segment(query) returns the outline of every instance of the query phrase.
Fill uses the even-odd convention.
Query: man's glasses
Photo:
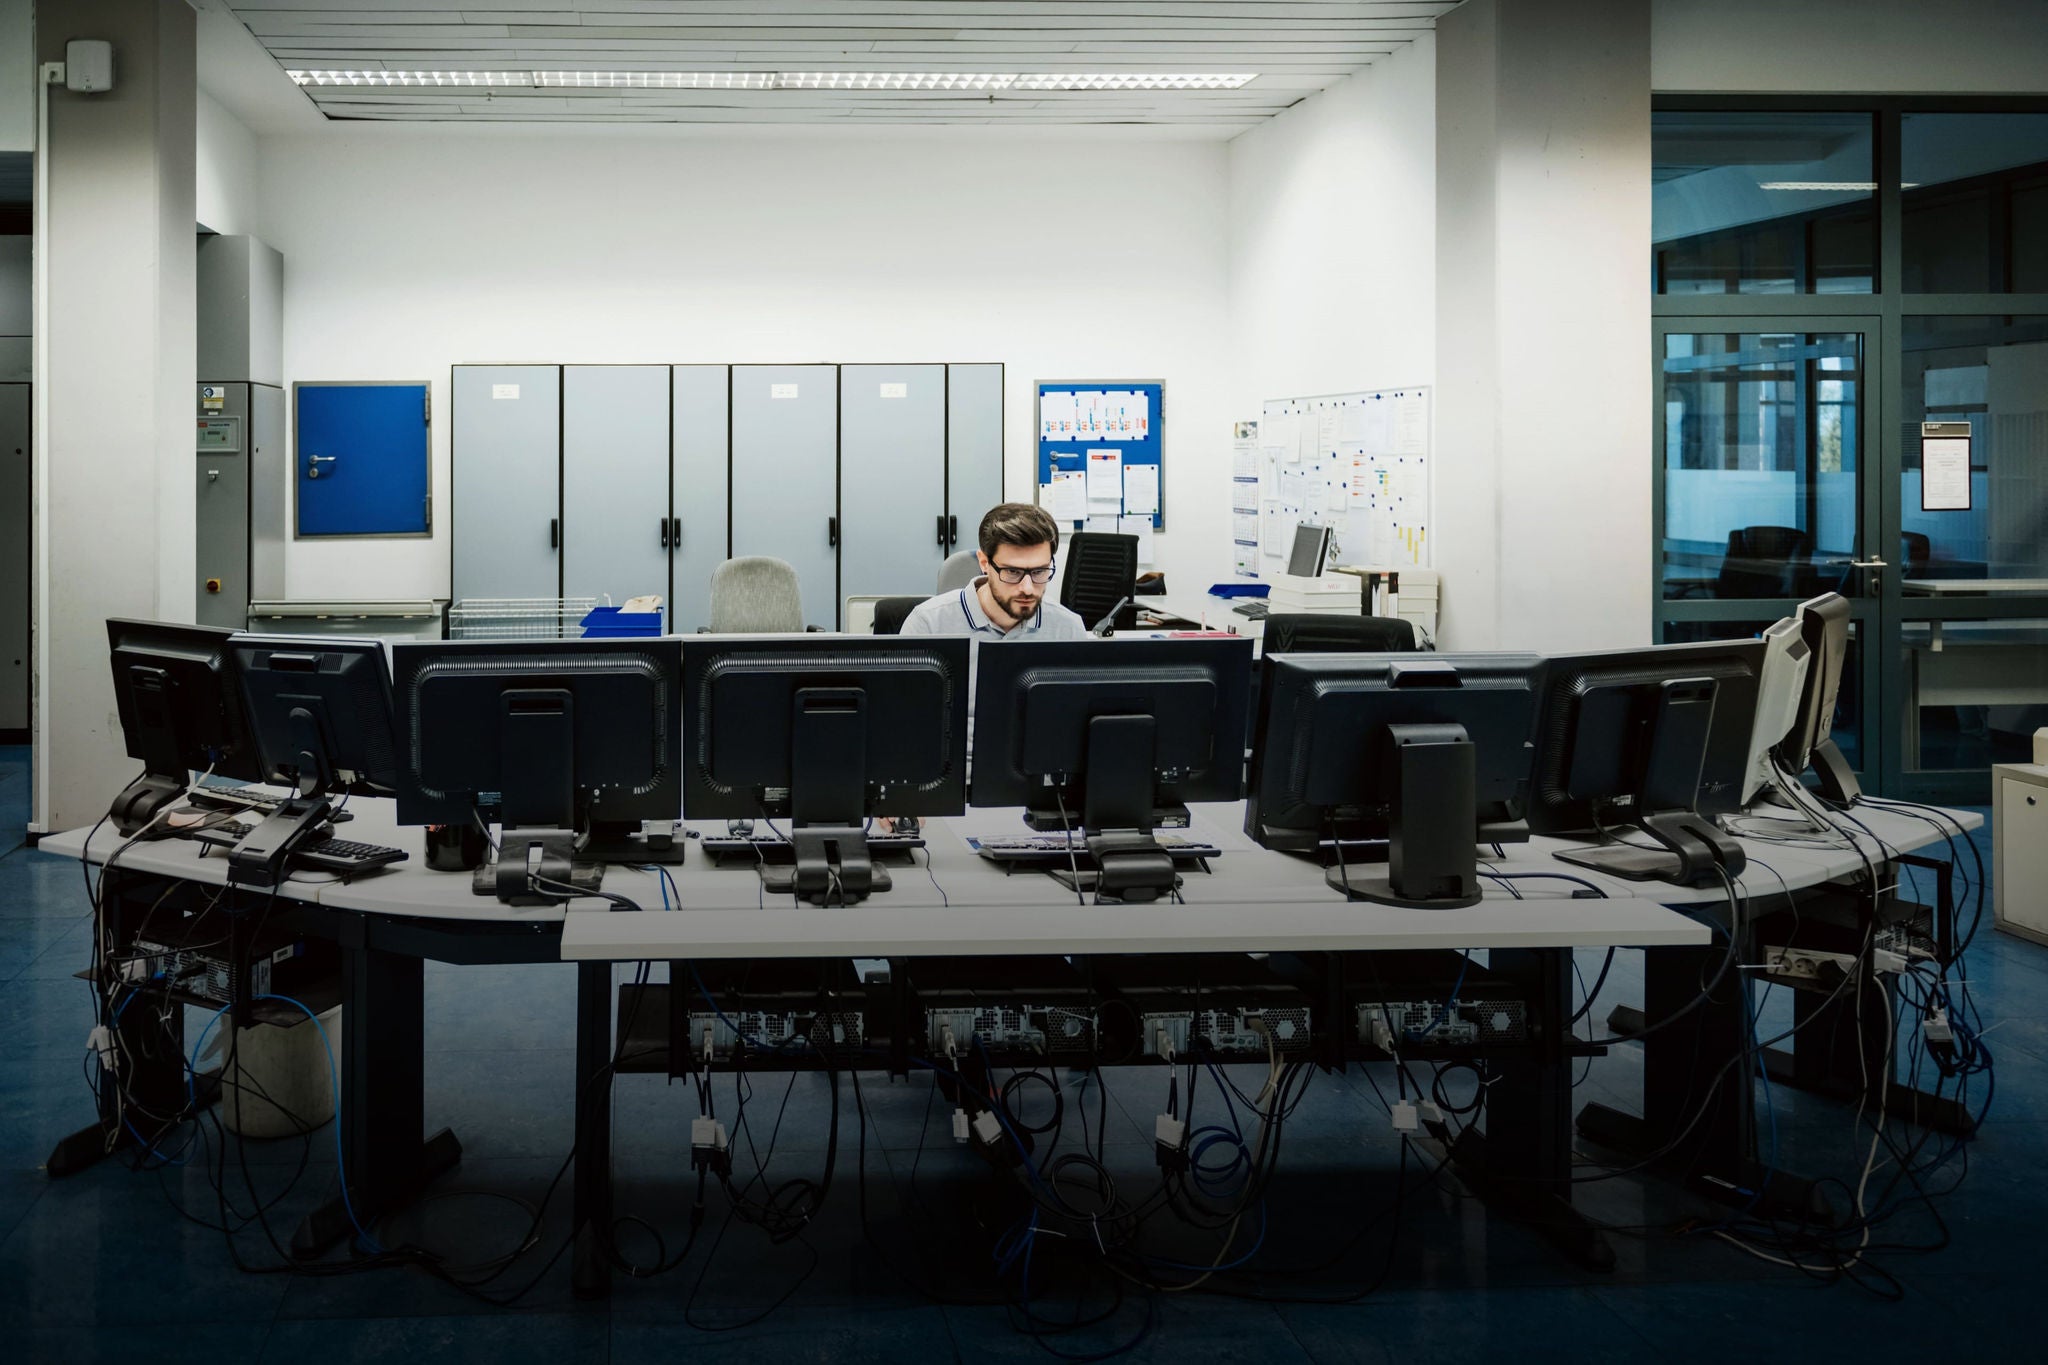
[[[1055,565],[1049,564],[1041,567],[1025,568],[998,566],[991,566],[994,574],[1003,582],[1010,585],[1020,585],[1028,578],[1033,584],[1042,585],[1049,583],[1055,572]]]

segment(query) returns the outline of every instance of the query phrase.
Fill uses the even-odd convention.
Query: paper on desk
[[[1153,527],[1150,515],[1127,515],[1119,518],[1117,528],[1120,534],[1135,536],[1138,542],[1138,561],[1140,565],[1149,566],[1153,564]]]
[[[1147,464],[1129,464],[1123,468],[1122,506],[1124,512],[1149,516],[1159,510],[1159,466]]]
[[[1123,468],[1121,451],[1090,451],[1087,463],[1087,494],[1091,507],[1103,503],[1110,503],[1120,508],[1123,500]]]

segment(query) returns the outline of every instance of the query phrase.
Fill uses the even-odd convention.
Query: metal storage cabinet
[[[789,561],[798,572],[805,623],[831,629],[837,624],[839,517],[837,490],[838,401],[836,365],[806,366],[734,366],[732,371],[731,538],[733,556],[769,555]]]
[[[946,368],[942,365],[845,365],[840,367],[841,583],[844,595],[930,595],[946,553]]]
[[[676,525],[672,551],[671,630],[689,634],[709,623],[709,587],[711,576],[728,553],[728,434],[729,367],[722,365],[694,365],[673,367],[673,454],[670,507]]]
[[[0,734],[10,734],[6,742],[25,741],[29,723],[29,606],[31,551],[30,521],[31,481],[28,451],[30,432],[30,385],[0,383]]]
[[[455,601],[477,598],[554,598],[560,595],[561,374],[559,366],[456,366],[453,370],[451,589]]]
[[[1003,500],[1002,454],[1003,366],[999,363],[948,365],[948,431],[947,458],[949,551],[977,548],[977,529],[985,512]]]
[[[565,366],[562,385],[562,593],[569,598],[610,598],[615,606],[643,594],[669,593],[670,370],[668,366]]]

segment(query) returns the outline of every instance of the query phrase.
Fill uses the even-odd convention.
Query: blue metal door
[[[299,536],[426,535],[430,529],[428,386],[424,383],[302,383],[295,385],[296,437],[294,446],[297,530]]]

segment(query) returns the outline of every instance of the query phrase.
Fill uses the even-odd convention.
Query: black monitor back
[[[1141,715],[1154,719],[1154,774],[1161,804],[1235,800],[1242,796],[1252,643],[1248,638],[1173,640],[1107,640],[995,643],[980,649],[977,663],[975,757],[970,803],[979,806],[1052,806],[1050,777],[1084,778],[1089,721],[1098,716]]]
[[[1552,657],[1538,732],[1535,777],[1527,817],[1532,830],[1544,833],[1581,833],[1628,819],[1626,813],[1602,815],[1603,806],[1617,797],[1632,795],[1648,767],[1650,728],[1664,684],[1681,680],[1709,679],[1716,685],[1694,809],[1709,817],[1737,810],[1747,766],[1765,644],[1759,640],[1661,646],[1616,652]]]
[[[672,639],[396,643],[392,649],[393,688],[400,754],[398,817],[402,825],[468,822],[475,807],[494,803],[505,791],[505,694],[567,694],[573,706],[573,783],[579,823],[675,819],[681,808],[681,641]],[[514,759],[538,761],[541,756],[514,754]]]
[[[943,816],[962,812],[965,792],[970,641],[965,637],[816,635],[767,637],[693,637],[686,646],[683,672],[684,814],[691,819],[790,817],[799,693],[857,700],[864,712],[865,803],[869,814]]]
[[[260,782],[264,776],[253,746],[229,648],[234,631],[204,626],[110,619],[107,623],[116,708],[128,753],[160,776],[182,778],[186,772],[211,770],[217,776]]]
[[[1829,593],[1801,604],[1797,614],[1801,639],[1808,650],[1811,661],[1793,726],[1776,750],[1787,768],[1797,775],[1809,767],[1813,751],[1829,738],[1837,707],[1847,647],[1851,612],[1850,602],[1838,594]]]
[[[1544,662],[1530,654],[1276,654],[1265,659],[1264,688],[1254,741],[1246,831],[1273,848],[1307,849],[1332,832],[1344,838],[1384,838],[1394,787],[1390,725],[1451,724],[1462,726],[1476,751],[1475,797],[1481,822],[1504,823],[1519,819],[1528,795]]]
[[[379,640],[330,637],[281,637],[240,635],[231,647],[251,728],[265,779],[291,783],[313,778],[319,788],[388,794],[399,786],[400,764],[385,646]]]

